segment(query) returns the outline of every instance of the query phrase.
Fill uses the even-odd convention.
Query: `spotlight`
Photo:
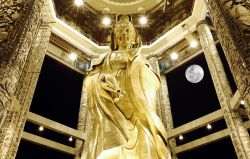
[[[75,53],[70,53],[69,58],[71,59],[69,60],[75,61],[77,57],[77,54]]]
[[[143,17],[140,17],[139,22],[143,25],[147,24],[148,21],[146,17],[145,16],[141,16]]]
[[[241,105],[244,105],[245,103],[244,99],[243,101],[242,99],[240,102]]]
[[[209,124],[207,124],[207,128],[208,130],[212,129],[212,126]]]
[[[174,52],[170,54],[170,58],[173,60],[177,60],[179,55],[175,52]]]
[[[76,0],[74,1],[75,5],[80,6],[83,4],[83,0]]]
[[[111,19],[108,17],[104,17],[102,20],[102,24],[106,26],[111,24]]]
[[[44,131],[44,127],[42,126],[40,126],[39,129],[40,132]]]
[[[192,48],[196,48],[198,45],[198,41],[196,40],[192,40],[190,43],[190,47]]]
[[[246,69],[246,64],[243,62],[244,69],[245,67]]]
[[[73,137],[71,136],[69,139],[70,143],[71,142],[73,141]]]
[[[184,138],[181,134],[179,137],[179,140],[183,140]]]

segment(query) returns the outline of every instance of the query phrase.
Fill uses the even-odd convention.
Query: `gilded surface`
[[[17,80],[16,74],[18,74],[18,71],[13,69],[13,66],[11,69],[10,67],[6,68],[7,61],[10,54],[11,46],[10,42],[8,42],[7,38],[13,37],[13,33],[16,28],[15,25],[17,26],[19,22],[17,22],[19,18],[22,13],[21,7],[24,7],[25,5],[24,1],[22,0],[13,1],[9,0],[1,0],[0,3],[1,7],[0,8],[0,40],[0,61],[1,59],[0,66],[0,128],[2,127],[4,120],[5,119],[7,114],[7,110],[4,110],[5,108],[10,106],[10,97],[14,92],[15,88],[15,84]]]
[[[223,0],[207,0],[206,2],[218,35],[218,38],[220,41],[223,49],[231,70],[236,83],[238,89],[242,97],[245,101],[247,106],[246,107],[249,116],[250,114],[250,61],[249,45],[247,45],[247,39],[245,39],[245,35],[241,34],[244,32],[241,28],[239,28],[235,18],[237,18],[230,14],[229,15],[229,11],[233,11],[233,7],[235,7],[235,2],[230,7],[225,3],[230,3],[232,4],[232,0],[227,1]],[[238,7],[245,7],[246,5],[240,2]],[[243,15],[237,14],[238,20]],[[246,4],[250,4],[247,1]],[[248,25],[243,25],[246,26]]]
[[[0,3],[0,23],[1,23],[0,28],[0,52],[2,52],[7,44],[8,41],[7,40],[11,33],[15,29],[14,26],[15,23],[18,18],[19,18],[22,11],[21,8],[25,7],[24,6],[24,1],[22,0],[14,0],[16,1],[10,0],[1,0]]]
[[[167,131],[174,129],[173,122],[173,120],[172,115],[170,102],[168,89],[167,80],[164,74],[163,76],[162,74],[161,79],[161,87],[159,93],[160,98],[160,102],[162,117],[163,123]],[[175,148],[176,146],[176,139],[174,138],[170,139],[169,138],[169,142],[170,150],[172,149],[170,148]],[[173,159],[177,159],[177,156],[175,152],[173,150],[172,153],[172,157]]]
[[[18,148],[21,137],[22,131],[23,131],[26,120],[27,113],[29,110],[32,100],[38,79],[45,54],[49,39],[51,31],[50,26],[49,26],[45,24],[41,26],[38,32],[36,40],[33,44],[28,57],[19,82],[17,89],[15,93],[15,96],[18,100],[20,104],[21,109],[16,116],[12,117],[17,119],[17,121],[15,129],[15,133],[13,137],[12,142],[10,147],[13,148],[8,152],[10,153],[11,151],[12,156],[11,156],[7,159],[14,159]]]
[[[228,14],[230,18],[230,23],[232,23],[232,26],[237,37],[237,40],[239,40],[241,49],[249,53],[250,51],[250,1],[248,0],[222,0],[222,5],[223,3],[226,13],[227,14]],[[245,57],[249,59],[250,57],[250,55],[245,55]]]
[[[50,42],[58,46],[67,52],[73,52],[77,53],[77,54],[81,60],[83,60],[88,63],[90,62],[93,57],[94,59],[94,56],[87,53],[83,51],[76,47],[66,40],[62,38],[54,33],[51,33]]]
[[[86,89],[83,84],[81,95],[80,105],[79,112],[78,121],[77,130],[81,132],[81,133],[85,133],[87,117],[88,117],[87,114],[87,93]],[[76,153],[75,159],[79,159],[80,157],[81,150],[83,145],[83,141],[79,139],[76,139],[75,147],[77,152]]]
[[[203,21],[198,24],[197,29],[200,36],[200,39],[201,43],[211,75],[215,88],[221,107],[224,111],[224,118],[228,127],[231,139],[233,144],[235,148],[236,153],[239,159],[249,159],[250,155],[250,149],[249,145],[250,145],[249,135],[238,112],[231,109],[230,102],[232,98],[232,92],[224,70],[223,65],[221,61],[215,45],[214,42],[212,34],[209,29],[208,25]]]
[[[127,16],[120,16],[119,21],[115,24],[113,34],[112,32],[111,52],[106,54],[99,58],[92,61],[92,66],[88,76],[85,81],[85,85],[87,89],[88,95],[87,101],[88,107],[94,118],[93,128],[87,147],[88,151],[85,157],[88,159],[118,159],[122,158],[137,159],[145,158],[150,159],[163,159],[170,158],[167,146],[167,136],[163,125],[156,113],[156,93],[160,85],[160,79],[153,71],[149,63],[140,53],[141,42],[132,24]]]
[[[163,113],[162,110],[163,109],[160,104],[160,90],[161,92],[160,88],[156,93],[156,110],[157,114],[160,118],[163,123],[164,127],[165,126],[165,122],[164,124],[165,121],[164,122],[163,117],[166,117],[161,113]],[[158,61],[159,60],[155,57],[149,57],[151,58],[147,58],[148,61],[152,69],[157,75],[158,76],[160,76],[160,71]]]
[[[30,1],[17,0],[13,1],[9,0],[1,1],[1,14],[0,12],[1,25],[0,29],[1,39],[0,68],[0,159],[14,159],[24,126],[27,114],[35,88],[41,66],[50,34],[50,28],[47,24],[50,16],[46,15],[48,11],[42,9],[46,8],[44,1],[38,0],[28,0]],[[7,39],[3,40],[3,33],[5,36],[7,31]]]

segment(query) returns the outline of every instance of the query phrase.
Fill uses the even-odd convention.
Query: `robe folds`
[[[119,68],[119,64],[112,64],[111,56],[112,52],[111,52],[93,60],[88,75],[85,79],[84,83],[87,90],[87,102],[88,108],[94,118],[92,131],[87,139],[88,141],[86,146],[87,150],[86,159],[158,159],[169,159],[169,152],[167,146],[167,135],[162,123],[156,113],[156,95],[157,91],[160,86],[160,78],[153,71],[149,63],[143,55],[137,55],[126,63],[126,66]],[[104,74],[112,75],[116,80],[121,90],[125,92],[118,102],[114,102],[115,95],[102,87],[103,82],[99,78]]]

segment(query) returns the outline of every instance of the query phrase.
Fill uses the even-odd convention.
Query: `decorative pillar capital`
[[[206,20],[203,20],[199,21],[196,25],[196,29],[201,25],[203,24],[208,25],[208,24]]]

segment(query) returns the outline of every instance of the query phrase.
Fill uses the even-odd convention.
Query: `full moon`
[[[185,75],[188,81],[192,83],[196,83],[200,82],[203,78],[204,76],[204,72],[202,67],[198,65],[195,64],[190,66],[186,69]]]

